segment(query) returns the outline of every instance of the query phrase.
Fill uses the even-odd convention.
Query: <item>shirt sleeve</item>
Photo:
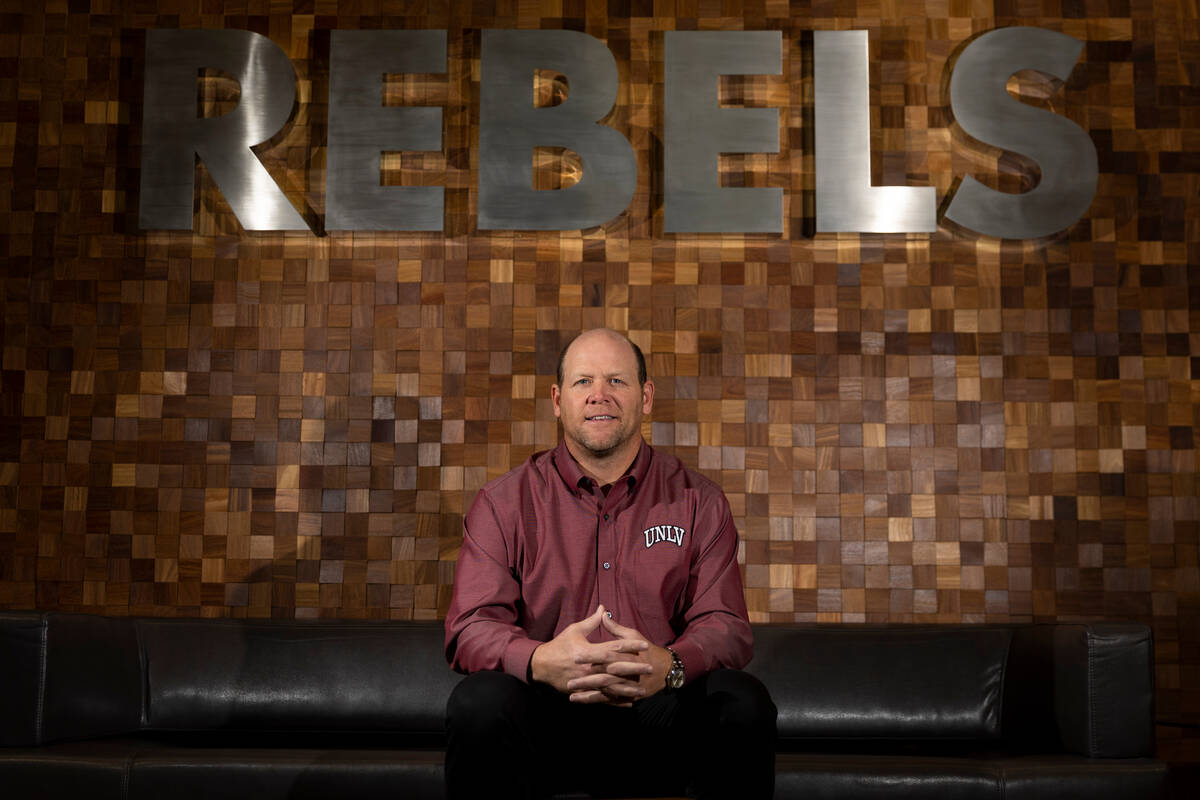
[[[518,605],[520,601],[520,586],[515,574],[515,529],[510,525],[506,531],[488,495],[481,490],[464,520],[463,541],[457,563],[452,599],[445,622],[445,653],[447,660],[456,671],[469,673],[486,670],[504,671],[524,681],[528,680],[528,666],[533,652],[542,642],[531,639],[518,623]]]
[[[720,491],[714,487],[714,493],[697,516],[695,530],[709,532],[708,538],[700,544],[700,553],[691,568],[683,616],[685,628],[670,646],[682,661],[687,682],[719,668],[741,669],[749,662],[753,651],[753,642],[737,558],[738,534],[728,502]]]

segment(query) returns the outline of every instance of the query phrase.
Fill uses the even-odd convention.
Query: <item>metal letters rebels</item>
[[[570,230],[599,226],[623,213],[634,196],[638,166],[634,148],[619,131],[599,123],[618,98],[618,69],[610,49],[591,35],[567,30],[484,30],[482,36],[477,200],[479,229]],[[284,128],[296,97],[296,76],[285,53],[265,36],[237,30],[154,30],[147,37],[140,224],[145,229],[192,229],[195,157],[199,156],[244,227],[250,230],[306,230],[307,224],[250,150]],[[981,142],[1026,156],[1040,166],[1040,183],[1018,195],[991,190],[968,175],[947,203],[944,218],[984,235],[1022,240],[1055,234],[1081,218],[1094,198],[1098,175],[1097,153],[1088,133],[1062,116],[1021,103],[1006,92],[1006,80],[1020,70],[1034,70],[1065,81],[1082,51],[1082,42],[1060,33],[1026,26],[993,30],[968,43],[956,61],[948,88],[953,118],[965,133]],[[782,73],[781,32],[666,32],[664,38],[663,232],[783,233],[782,188],[721,187],[717,162],[722,153],[778,153],[779,108],[720,108],[717,91],[721,75]],[[388,107],[381,104],[384,74],[446,72],[446,30],[332,31],[324,228],[328,230],[439,231],[443,225],[443,188],[380,185],[380,157],[383,152],[441,150],[441,107]],[[816,31],[813,36],[816,231],[821,232],[933,232],[939,225],[934,187],[874,186],[870,182],[868,44],[866,31]],[[558,191],[533,189],[532,154],[536,147],[567,148],[580,156],[582,178]],[[233,76],[240,84],[240,101],[230,113],[213,119],[196,116],[196,81],[200,70],[212,68]],[[560,72],[570,84],[567,98],[555,107],[534,107],[532,75],[539,69]]]

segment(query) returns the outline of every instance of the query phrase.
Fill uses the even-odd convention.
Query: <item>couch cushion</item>
[[[842,800],[846,798],[869,800],[908,797],[923,800],[981,800],[1001,797],[1001,775],[985,761],[952,758],[843,755],[787,754],[778,757],[775,796],[776,800]]]
[[[1004,798],[1008,800],[1060,800],[1064,798],[1087,798],[1091,800],[1144,800],[1166,796],[1167,765],[1147,759],[1087,759],[1076,756],[988,757],[903,756],[891,755],[791,753],[778,756],[775,800],[868,800],[904,797],[925,800],[964,800]]]
[[[83,798],[90,800],[126,800],[130,765],[135,749],[131,742],[118,740],[95,740],[33,747],[0,748],[0,795],[6,798],[48,800]]]
[[[393,797],[439,800],[444,797],[443,754],[438,750],[336,749],[280,749],[166,748],[138,754],[131,767],[128,800],[210,800],[214,798],[254,798],[258,800],[371,800]]]
[[[1001,736],[1001,698],[1011,630],[1002,627],[954,628],[834,626],[796,626],[755,626],[755,657],[747,669],[763,681],[779,709],[778,726],[780,738],[996,739]]]
[[[448,668],[442,653],[442,627],[398,622],[247,622],[149,619],[137,621],[146,672],[146,730],[168,731],[227,729],[253,730],[379,730],[424,732],[443,735],[446,698],[459,677]]]
[[[1059,800],[1066,797],[1077,797],[1092,800],[1143,800],[1168,796],[1168,768],[1165,763],[1148,759],[1089,759],[1062,755],[1033,758],[1000,760],[996,765],[1002,772],[1004,795],[1005,800]]]

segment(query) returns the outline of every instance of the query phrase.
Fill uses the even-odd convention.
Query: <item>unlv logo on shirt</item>
[[[681,548],[683,538],[687,531],[680,527],[669,525],[659,525],[644,529],[645,545],[647,549],[660,542],[670,542]]]

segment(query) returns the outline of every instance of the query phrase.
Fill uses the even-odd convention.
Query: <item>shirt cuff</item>
[[[505,672],[514,676],[524,682],[529,682],[529,667],[533,651],[543,643],[530,639],[517,639],[509,644],[502,655],[502,666]]]
[[[685,674],[685,685],[700,677],[704,669],[704,658],[701,648],[693,643],[686,641],[677,641],[667,646],[680,658]]]

